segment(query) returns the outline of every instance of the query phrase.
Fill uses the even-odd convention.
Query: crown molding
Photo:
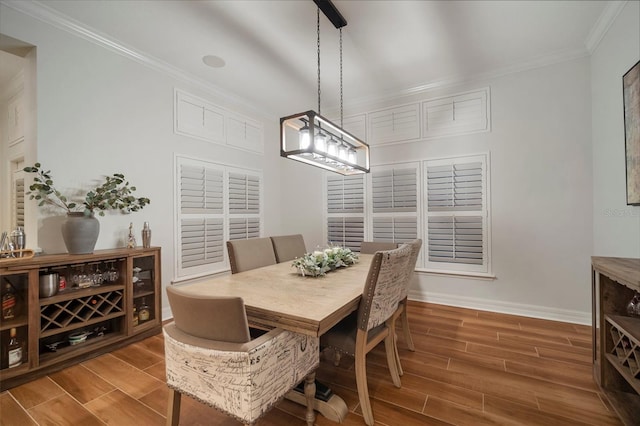
[[[586,47],[590,54],[594,52],[602,40],[617,17],[629,1],[625,0],[608,2],[594,25],[591,29],[585,41]]]
[[[162,60],[128,46],[120,41],[99,33],[98,31],[51,8],[41,1],[1,0],[0,4],[60,29],[130,59],[156,71],[163,73],[175,79],[198,87],[210,94],[240,105],[257,116],[275,120],[275,116],[265,115],[264,111],[257,109],[252,103],[218,86],[214,85]]]

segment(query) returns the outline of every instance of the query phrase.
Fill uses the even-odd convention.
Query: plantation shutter
[[[230,171],[228,179],[228,201],[230,218],[229,219],[229,240],[256,238],[260,236],[260,177],[254,174],[247,173],[236,171]]]
[[[224,172],[219,168],[182,161],[179,165],[179,186],[178,190],[179,206],[179,269],[183,271],[188,270],[197,271],[199,267],[224,263],[224,192],[223,188]]]
[[[14,225],[25,227],[25,191],[24,178],[21,177],[14,180],[14,198],[13,205],[15,209],[14,216]]]
[[[486,194],[486,158],[481,156],[470,158],[461,158],[453,160],[426,161],[427,229],[428,264],[433,267],[458,269],[455,265],[469,265],[462,270],[485,272],[488,262],[487,255],[487,219]]]
[[[327,175],[327,212],[328,216],[327,229],[327,241],[332,244],[335,244],[349,248],[353,250],[359,250],[360,245],[364,238],[364,179],[363,175],[344,176],[334,175]]]
[[[489,130],[489,116],[488,112],[489,96],[489,89],[483,89],[478,91],[427,101],[423,103],[424,124],[423,137],[435,137],[485,131]]]
[[[371,196],[372,224],[370,236],[372,241],[403,243],[416,239],[419,231],[418,225],[419,221],[418,201],[419,185],[418,179],[419,163],[408,163],[371,168]]]
[[[258,177],[247,174],[235,173],[229,173],[229,210],[230,214],[260,214],[260,181]]]

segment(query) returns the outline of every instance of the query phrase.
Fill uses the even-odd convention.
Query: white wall
[[[37,47],[37,160],[51,170],[57,186],[65,192],[77,188],[86,188],[102,176],[121,171],[137,189],[134,195],[150,197],[151,204],[139,212],[128,215],[112,213],[100,218],[101,229],[96,249],[125,246],[129,222],[133,222],[138,238],[144,221],[150,222],[153,245],[162,246],[162,283],[166,287],[174,275],[174,155],[181,154],[237,166],[263,170],[265,195],[264,235],[280,232],[280,176],[277,167],[277,120],[261,116],[228,98],[212,95],[199,86],[172,77],[112,51],[1,5],[0,26],[2,33]],[[263,122],[265,129],[265,156],[173,134],[173,97],[176,86],[204,98],[215,104]],[[65,252],[58,225],[64,217],[61,211],[50,213],[37,208],[39,214],[38,227],[39,245],[46,253]],[[26,229],[27,235],[36,235],[36,229]]]
[[[622,77],[640,58],[640,3],[636,1],[627,3],[591,57],[592,79],[592,122],[594,189],[593,211],[594,219],[593,233],[594,237],[593,254],[599,256],[627,257],[640,258],[640,206],[626,206],[625,147],[622,84]]]

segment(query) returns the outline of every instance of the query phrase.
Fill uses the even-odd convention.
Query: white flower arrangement
[[[342,267],[346,267],[352,265],[358,261],[358,255],[352,252],[349,248],[344,248],[336,246],[321,250],[317,250],[312,253],[308,253],[301,257],[294,260],[292,266],[297,268],[299,273],[303,276],[307,276],[316,277],[325,275],[329,271]]]

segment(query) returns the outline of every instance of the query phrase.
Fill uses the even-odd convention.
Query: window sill
[[[491,273],[470,272],[460,271],[434,270],[433,269],[416,269],[416,272],[423,275],[436,276],[456,277],[465,278],[484,280],[490,281],[496,279],[495,275]]]
[[[178,285],[190,283],[197,282],[206,278],[216,278],[220,276],[229,274],[231,269],[222,269],[224,270],[219,270],[211,272],[208,272],[181,277],[173,279],[171,282],[172,285]]]

